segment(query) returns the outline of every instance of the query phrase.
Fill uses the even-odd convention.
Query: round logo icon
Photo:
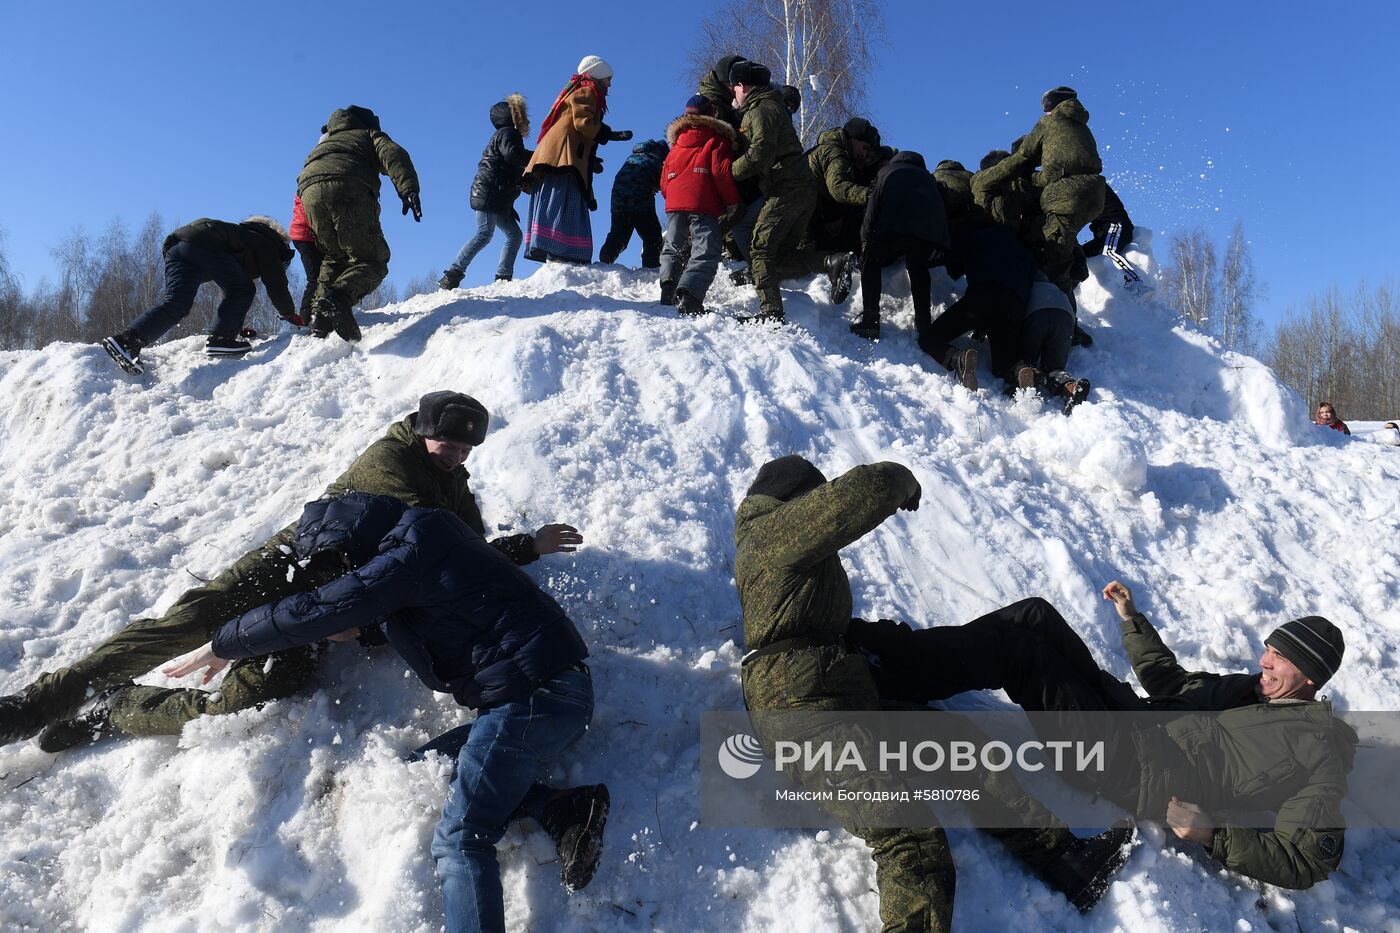
[[[732,735],[722,744],[717,755],[720,767],[726,775],[734,779],[742,780],[754,776],[761,768],[764,756],[759,742],[751,735],[741,733]]]

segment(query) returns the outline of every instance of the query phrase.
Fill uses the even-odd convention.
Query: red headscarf
[[[606,112],[606,88],[592,76],[575,74],[559,95],[542,123],[537,139],[537,143],[543,138],[561,115],[566,100],[570,94],[580,87],[592,88],[597,100],[597,117],[601,121]]]

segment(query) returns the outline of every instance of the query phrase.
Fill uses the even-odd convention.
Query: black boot
[[[857,262],[856,253],[840,253],[827,256],[824,262],[829,284],[829,296],[832,304],[842,304],[849,295]]]
[[[689,290],[685,288],[677,288],[675,295],[676,304],[680,315],[690,317],[699,317],[709,313],[702,300]]]
[[[439,288],[443,290],[452,290],[459,287],[464,277],[464,271],[451,266],[445,270],[438,282]]]
[[[970,348],[961,350],[954,348],[949,348],[942,362],[945,368],[956,375],[961,384],[970,391],[976,391],[978,387],[976,372],[978,357],[978,350]]]
[[[144,347],[144,342],[129,330],[104,338],[101,345],[111,358],[125,371],[134,375],[141,375],[145,371],[138,358],[140,352]]]
[[[675,306],[677,302],[677,284],[674,282],[660,281],[660,293],[659,304],[666,306]]]
[[[596,784],[555,791],[531,807],[522,805],[522,809],[537,820],[553,840],[561,861],[561,877],[566,889],[571,892],[583,889],[592,879],[600,861],[603,835],[610,805],[610,797],[606,785]]]
[[[1060,892],[1083,914],[1091,910],[1107,890],[1115,873],[1126,863],[1135,834],[1135,828],[1131,821],[1123,820],[1104,832],[1085,838],[1071,838],[1066,844],[1053,849],[1021,855],[1024,861],[1038,877],[1050,887]]]
[[[730,271],[729,276],[732,284],[736,286],[744,286],[752,284],[752,281],[748,265],[744,264]]]
[[[877,316],[863,315],[861,319],[849,325],[849,329],[852,334],[871,340],[876,340],[880,339],[881,327],[880,321]]]
[[[61,720],[46,727],[39,733],[38,744],[42,751],[56,753],[81,744],[91,744],[119,731],[109,723],[111,712],[115,703],[128,688],[120,687],[100,697],[88,710],[73,718]]]
[[[315,336],[324,338],[333,330],[343,339],[348,342],[358,341],[361,337],[361,331],[350,307],[340,299],[326,296],[316,299],[314,304],[313,329]]]
[[[23,693],[0,696],[0,746],[30,738],[39,732],[46,724],[46,719],[34,701],[30,690],[26,689]]]

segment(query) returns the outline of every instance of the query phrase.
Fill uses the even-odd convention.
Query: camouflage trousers
[[[1079,230],[1099,216],[1103,209],[1105,185],[1103,177],[1098,175],[1079,175],[1063,178],[1046,186],[1041,192],[1041,207],[1044,215],[1039,240],[1034,249],[1040,268],[1051,281],[1072,297],[1076,282],[1074,272]]]
[[[251,609],[303,589],[291,581],[293,525],[246,554],[212,580],[186,593],[159,619],[139,619],[100,644],[85,657],[70,666],[42,674],[26,691],[27,699],[46,723],[68,718],[91,696],[121,685],[171,659],[203,645],[227,621]],[[218,693],[198,689],[137,686],[121,691],[111,710],[111,724],[129,735],[178,734],[186,722],[200,715],[230,713],[297,692],[316,667],[316,648],[309,646],[232,664]]]
[[[778,285],[783,278],[804,274],[811,260],[799,249],[805,236],[811,215],[817,205],[817,190],[809,173],[799,174],[767,197],[754,224],[749,246],[749,259],[752,279],[759,296],[761,314],[783,316],[783,309]]]
[[[387,276],[390,251],[380,226],[380,205],[376,195],[361,185],[346,181],[332,179],[312,182],[301,193],[302,202],[319,246],[324,254],[317,281],[316,298],[333,298],[349,309],[376,288]]]

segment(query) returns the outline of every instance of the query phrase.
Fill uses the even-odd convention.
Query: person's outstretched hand
[[[1125,620],[1129,619],[1138,613],[1131,591],[1125,584],[1115,580],[1105,586],[1102,593],[1104,599],[1113,601],[1121,618]]]
[[[418,191],[411,191],[401,196],[403,207],[403,214],[407,215],[411,210],[413,215],[415,222],[421,222],[422,216],[420,197]]]
[[[212,641],[193,652],[163,667],[161,672],[172,678],[180,678],[204,669],[205,672],[201,680],[201,685],[206,685],[231,662],[217,656],[212,649]]]
[[[575,552],[584,539],[578,529],[568,524],[557,523],[544,525],[534,534],[534,549],[537,556],[561,552]]]

